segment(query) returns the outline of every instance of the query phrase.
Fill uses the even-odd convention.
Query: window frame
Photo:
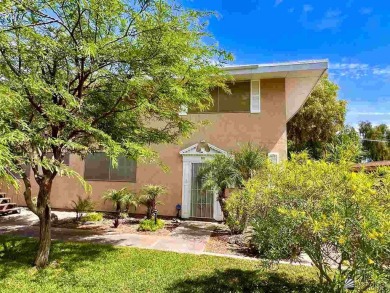
[[[206,111],[208,110],[202,111],[193,112],[189,109],[187,109],[186,115],[209,114],[214,114],[233,113],[252,113],[251,110],[251,96],[252,98],[251,89],[251,84],[252,86],[251,80],[241,80],[239,81],[235,81],[235,82],[231,84],[234,85],[238,83],[248,83],[248,90],[249,94],[248,98],[249,104],[248,110],[244,111],[239,111],[235,110],[229,111],[219,111],[220,107],[220,99],[219,94],[220,88],[218,88],[218,97],[217,99],[218,103],[217,107],[217,111]]]
[[[104,179],[94,179],[86,178],[85,173],[86,175],[87,157],[83,160],[84,162],[84,172],[83,176],[84,180],[89,181],[96,181],[115,182],[123,182],[136,183],[137,179],[137,161],[135,160],[133,160],[134,164],[134,177],[125,179],[118,179],[112,180],[111,177],[111,170],[114,169],[112,165],[112,160],[106,155],[109,161],[108,168],[108,178]],[[86,155],[93,155],[98,153],[101,154],[106,154],[103,152],[94,152],[96,153]],[[127,158],[125,158],[128,160],[131,160]]]

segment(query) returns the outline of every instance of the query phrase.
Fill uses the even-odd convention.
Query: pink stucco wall
[[[103,193],[109,189],[117,189],[127,186],[131,189],[138,190],[145,184],[160,184],[167,187],[168,192],[162,200],[164,204],[159,207],[159,214],[170,216],[175,215],[175,205],[181,203],[182,189],[182,159],[178,152],[183,149],[202,140],[212,144],[226,151],[238,148],[240,143],[251,142],[263,146],[270,152],[278,152],[281,159],[287,159],[286,102],[285,79],[263,79],[261,83],[261,113],[230,113],[208,114],[191,114],[186,117],[196,122],[208,120],[210,124],[201,127],[180,145],[161,145],[154,147],[159,152],[161,160],[169,167],[169,172],[164,172],[159,166],[138,164],[136,183],[96,181],[88,181],[92,188],[91,198],[96,202],[96,210],[112,210],[111,203],[104,203],[101,198]],[[78,195],[84,196],[85,192],[81,184],[74,178],[57,177],[54,181],[51,198],[52,208],[71,209],[72,200],[76,200]],[[16,191],[3,185],[2,190],[7,191],[13,201],[24,207],[23,187]],[[80,174],[84,175],[84,161],[73,154],[70,158],[70,166]],[[33,192],[37,194],[37,187],[32,176]]]

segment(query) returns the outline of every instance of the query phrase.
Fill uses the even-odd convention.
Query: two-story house
[[[92,197],[98,210],[112,210],[110,203],[103,203],[102,194],[109,189],[119,189],[126,186],[132,189],[137,190],[146,184],[161,184],[167,188],[168,192],[162,199],[163,205],[159,206],[159,215],[176,216],[176,205],[181,204],[183,218],[202,218],[222,220],[222,214],[215,193],[202,191],[196,176],[203,161],[214,155],[238,148],[240,143],[252,142],[268,150],[270,158],[276,162],[287,158],[287,139],[286,124],[303,105],[313,88],[328,68],[328,60],[235,66],[225,68],[234,78],[235,82],[230,84],[231,94],[227,94],[221,90],[216,89],[211,93],[215,103],[212,108],[200,113],[189,110],[179,113],[194,121],[208,120],[208,124],[199,128],[191,137],[179,145],[159,145],[155,147],[161,159],[170,169],[166,173],[157,165],[141,165],[120,157],[118,169],[113,169],[108,158],[103,153],[88,156],[84,161],[74,155],[67,156],[67,163],[87,180],[92,187]],[[77,200],[78,195],[82,196],[86,193],[76,179],[61,177],[54,180],[51,201],[52,208],[70,209],[73,200]],[[25,205],[22,190],[10,194],[19,205]],[[37,187],[33,185],[33,191],[36,192]]]

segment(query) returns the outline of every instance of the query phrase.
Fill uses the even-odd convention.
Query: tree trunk
[[[48,265],[51,242],[51,209],[49,205],[50,204],[46,204],[41,215],[39,216],[40,222],[40,229],[39,246],[35,262],[36,267],[43,268]]]
[[[40,230],[39,245],[38,250],[34,264],[35,264],[37,268],[43,268],[47,266],[49,262],[49,257],[51,242],[51,217],[50,196],[52,185],[52,180],[50,177],[46,177],[45,179],[39,182],[39,189],[36,209],[36,213],[39,218],[40,222]]]
[[[224,221],[226,221],[228,218],[229,217],[229,213],[226,208],[226,189],[224,189],[220,191],[218,195],[218,200],[220,204],[222,212],[224,217]]]
[[[114,228],[117,228],[119,226],[119,222],[121,210],[121,203],[119,202],[117,202],[116,207],[116,217],[114,221]]]

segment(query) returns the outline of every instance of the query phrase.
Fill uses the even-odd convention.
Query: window
[[[207,109],[202,112],[196,109],[189,109],[188,113],[205,113],[228,112],[250,112],[251,85],[251,81],[239,81],[241,82],[236,82],[229,85],[231,93],[226,93],[221,89],[218,88],[211,91],[211,94],[214,104]]]
[[[275,164],[279,163],[279,153],[268,153],[268,157],[271,162]]]
[[[87,180],[108,181],[123,181],[136,182],[136,161],[125,158],[127,157],[122,156],[118,158],[118,164],[116,168],[113,167],[111,161],[108,156],[104,153],[96,153],[87,155],[85,162],[84,178]]]

